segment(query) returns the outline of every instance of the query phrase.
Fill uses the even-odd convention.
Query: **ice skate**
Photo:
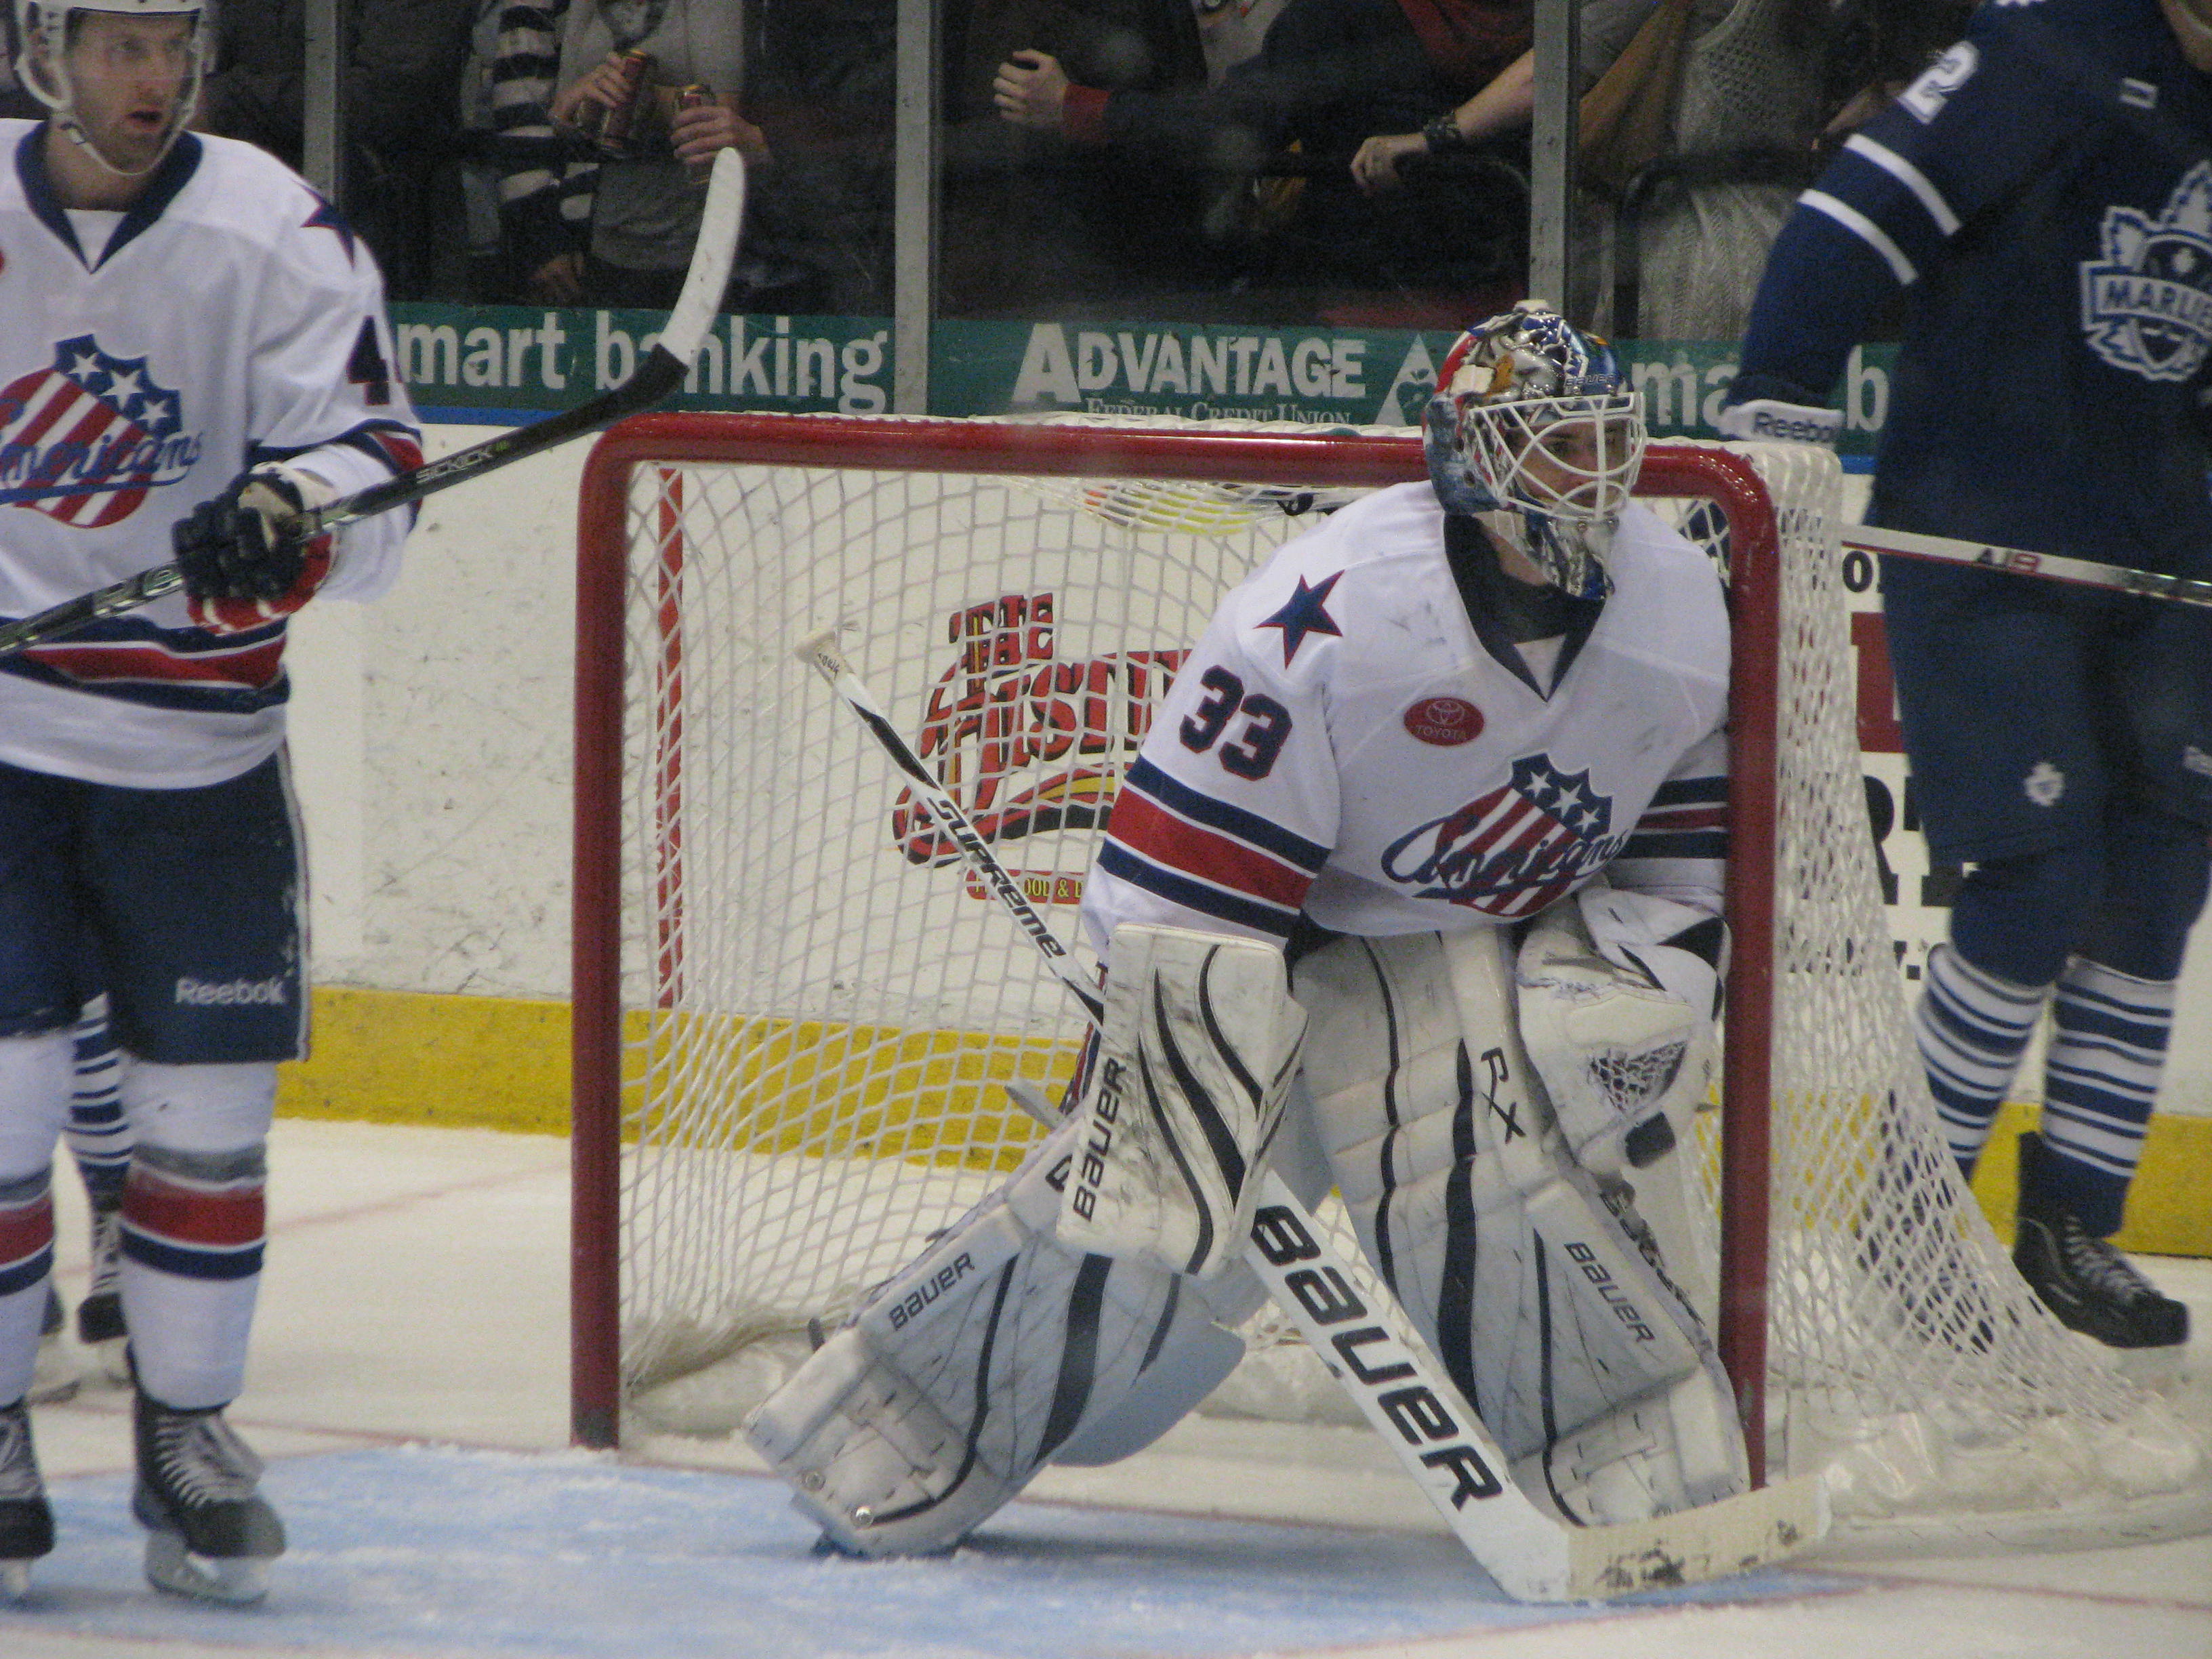
[[[137,1479],[132,1505],[135,1517],[149,1529],[144,1570],[154,1586],[180,1595],[234,1604],[255,1603],[267,1593],[268,1563],[285,1550],[283,1523],[257,1489],[263,1462],[223,1419],[221,1407],[179,1411],[139,1393],[134,1404]]]
[[[95,1364],[98,1374],[112,1383],[121,1384],[130,1381],[120,1293],[120,1206],[95,1206],[91,1214],[90,1285],[76,1314],[76,1339]]]
[[[30,1562],[52,1552],[53,1539],[52,1515],[33,1450],[27,1402],[21,1401],[0,1410],[0,1597],[20,1601],[29,1590]]]
[[[2014,1259],[2018,1269],[2041,1300],[2066,1326],[2116,1350],[2178,1346],[2188,1340],[2188,1312],[2185,1304],[2164,1296],[2106,1240],[2090,1235],[2078,1218],[2048,1194],[2046,1173],[2051,1155],[2033,1131],[2020,1135],[2020,1204]]]
[[[72,1398],[80,1388],[81,1377],[73,1356],[70,1353],[63,1334],[64,1322],[62,1306],[50,1283],[47,1291],[40,1337],[27,1399],[32,1403],[58,1403]]]

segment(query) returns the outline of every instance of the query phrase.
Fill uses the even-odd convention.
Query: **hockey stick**
[[[746,179],[740,152],[732,148],[716,153],[691,262],[666,327],[633,374],[622,384],[574,407],[484,441],[299,515],[285,526],[284,534],[303,543],[338,526],[410,504],[657,405],[680,387],[715,316],[727,282],[744,210]],[[0,658],[76,633],[94,622],[135,610],[183,586],[179,567],[168,562],[0,628]]]
[[[1892,555],[1925,561],[1970,565],[2016,574],[2171,600],[2191,605],[2212,607],[2212,583],[2063,556],[1869,526],[1846,526],[1838,532],[1841,546],[1867,552]]]
[[[1364,1303],[1320,1225],[1279,1176],[1269,1170],[1243,1258],[1470,1553],[1505,1594],[1522,1602],[1593,1601],[1742,1572],[1793,1553],[1825,1534],[1829,1516],[1824,1481],[1816,1474],[1647,1522],[1578,1528],[1540,1509],[1513,1483],[1508,1458],[1422,1347],[1405,1342]],[[1019,925],[1097,1028],[1105,1005],[958,805],[909,745],[836,647],[834,629],[805,641],[794,653],[823,674],[908,780],[916,797]],[[1017,1100],[1037,1115],[1038,1102]]]

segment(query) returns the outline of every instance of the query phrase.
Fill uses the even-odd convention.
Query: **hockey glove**
[[[1516,971],[1522,1038],[1577,1163],[1604,1179],[1648,1165],[1671,1150],[1704,1098],[1712,1060],[1723,930],[1719,921],[1689,908],[1649,896],[1591,888],[1553,907],[1540,917],[1522,945]]]
[[[221,495],[204,503],[173,529],[174,553],[184,579],[191,622],[216,634],[228,634],[260,627],[301,609],[327,578],[334,558],[333,533],[327,531],[303,542],[289,532],[292,519],[333,499],[336,491],[313,475],[280,463],[264,463],[241,474]]]

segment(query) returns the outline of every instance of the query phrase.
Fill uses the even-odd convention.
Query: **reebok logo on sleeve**
[[[288,1003],[284,982],[281,976],[258,981],[242,979],[223,982],[203,981],[185,976],[176,981],[173,1000],[177,1005],[198,1006],[283,1006]]]

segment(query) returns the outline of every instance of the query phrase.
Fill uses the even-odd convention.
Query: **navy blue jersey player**
[[[2212,497],[2207,492],[2207,354],[2212,335],[2212,0],[1998,0],[1898,101],[1856,136],[1800,202],[1776,244],[1754,305],[1723,428],[1735,435],[1826,439],[1840,419],[1822,404],[1876,309],[1902,292],[1906,318],[1869,515],[1883,526],[2212,578]],[[2212,615],[2139,598],[2080,592],[1995,572],[1889,560],[1882,574],[1889,638],[1909,757],[1932,852],[1973,866],[1959,891],[1948,944],[1933,951],[1917,1020],[1920,1048],[1954,1152],[1970,1170],[2043,1009],[2055,1013],[2040,1133],[2022,1137],[2019,1266],[2062,1320],[2115,1346],[2160,1346],[2185,1340],[2187,1316],[2112,1249],[2164,1060],[2186,936],[2205,899],[2212,807]]]

